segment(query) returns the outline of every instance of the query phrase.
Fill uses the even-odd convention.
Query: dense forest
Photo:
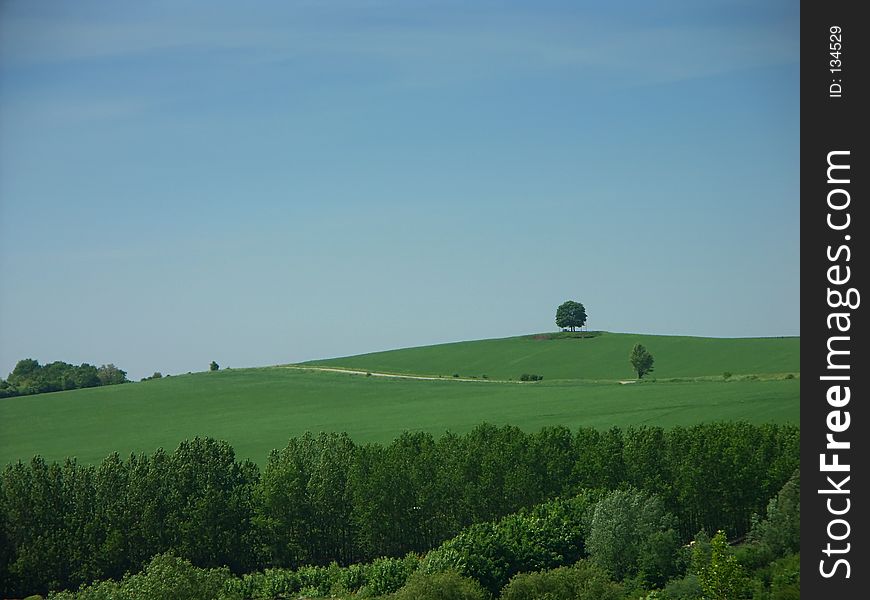
[[[757,519],[798,468],[800,434],[797,426],[716,423],[669,429],[646,427],[607,430],[551,428],[528,434],[515,427],[479,426],[466,435],[406,433],[388,445],[355,443],[345,434],[302,435],[271,455],[262,470],[250,461],[239,461],[227,443],[199,438],[181,443],[175,451],[108,457],[98,466],[78,464],[75,460],[49,464],[39,457],[5,467],[0,483],[0,593],[13,596],[64,589],[141,570],[153,559],[189,561],[191,569],[227,568],[236,575],[269,569],[359,568],[377,559],[415,562],[422,553],[435,562],[439,546],[446,571],[456,571],[496,594],[514,573],[571,565],[578,560],[598,556],[591,564],[616,582],[633,581],[643,589],[659,587],[687,570],[679,564],[676,550],[707,531],[706,547],[712,547],[719,529],[723,539],[734,540],[763,529]],[[642,519],[621,527],[645,538],[642,548],[666,548],[665,556],[612,552],[603,532],[614,531],[614,514]],[[498,543],[523,545],[523,518],[537,524],[528,536],[562,546],[545,552],[559,560],[499,559]],[[487,559],[453,560],[468,550]],[[515,533],[495,535],[499,526]],[[547,511],[560,513],[550,523]]]
[[[111,364],[96,367],[87,363],[76,366],[59,360],[41,366],[37,360],[28,358],[19,361],[6,380],[0,379],[0,398],[93,387],[127,383],[126,372]]]
[[[641,600],[796,600],[800,598],[799,523],[799,476],[797,472],[767,506],[765,518],[755,520],[747,540],[734,550],[721,530],[712,537],[700,531],[689,545],[681,546],[672,527],[675,518],[662,508],[660,498],[630,487],[611,491],[587,490],[570,499],[557,499],[491,522],[473,525],[424,556],[411,553],[399,558],[380,558],[343,567],[334,562],[327,566],[307,566],[296,569],[273,568],[236,577],[226,568],[198,568],[170,553],[156,555],[140,573],[126,575],[120,581],[104,580],[81,588],[76,592],[51,594],[52,600],[134,600],[183,597],[189,600],[233,600],[327,597],[332,598],[381,598],[385,600]]]

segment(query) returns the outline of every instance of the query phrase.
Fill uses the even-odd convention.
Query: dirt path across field
[[[343,368],[336,368],[309,366],[286,365],[281,368],[312,371],[342,373],[367,376],[418,380],[441,381],[479,382],[486,383],[521,383],[523,382],[472,378],[423,376],[376,372]]]

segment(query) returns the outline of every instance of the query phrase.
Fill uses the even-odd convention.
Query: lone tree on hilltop
[[[211,361],[209,368],[210,371],[215,371],[219,370],[219,365],[215,361]]]
[[[630,355],[630,361],[637,374],[639,380],[644,374],[653,371],[654,358],[642,344],[636,344],[633,348]]]
[[[586,323],[587,317],[583,304],[570,300],[563,303],[557,308],[556,317],[556,323],[559,328],[570,328],[571,331],[575,331],[577,327],[581,327]]]

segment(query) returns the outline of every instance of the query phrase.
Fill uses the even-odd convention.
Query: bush
[[[683,578],[670,581],[660,592],[659,597],[662,600],[702,600],[703,593],[697,579],[697,575],[690,574]]]
[[[520,376],[520,381],[539,381],[543,379],[543,376],[535,374],[525,374],[525,373]]]
[[[788,373],[785,377],[785,379],[790,380],[795,378],[795,375],[792,373]]]
[[[476,580],[494,595],[517,573],[552,568],[574,563],[583,555],[587,513],[597,497],[596,493],[588,492],[568,500],[556,500],[539,506],[532,510],[510,515],[495,523],[482,523],[473,525],[426,556],[421,569],[425,573],[453,570]]]
[[[515,576],[503,590],[500,599],[507,600],[616,600],[624,597],[621,586],[610,581],[603,571],[583,560],[570,567],[561,567],[554,570],[519,574]]]
[[[696,545],[694,549],[696,553],[693,562],[700,586],[704,593],[704,597],[713,600],[733,600],[742,596],[749,586],[749,581],[743,568],[738,562],[732,551],[729,547],[724,532],[720,530],[710,541],[710,554],[708,563],[705,549]]]
[[[300,577],[296,572],[285,569],[267,569],[263,572],[246,575],[239,581],[241,585],[237,585],[239,591],[246,597],[261,597],[274,598],[292,594],[299,591],[302,586]]]
[[[799,600],[800,596],[800,554],[794,554],[778,560],[771,565],[772,580],[770,589],[771,595],[771,600]]]
[[[108,580],[89,586],[84,586],[75,594],[67,593],[53,594],[48,597],[54,600],[143,600],[162,600],[169,598],[176,600],[240,600],[241,596],[227,591],[232,577],[228,569],[200,569],[193,566],[187,561],[167,553],[155,556],[141,573],[125,576],[120,583]]]
[[[727,371],[726,370],[723,374],[723,379],[726,380],[730,379],[732,377],[732,373]]]
[[[333,584],[333,580],[329,568],[313,566],[303,566],[296,570],[296,574],[299,580],[300,592],[305,592],[309,595],[325,596],[330,593]]]
[[[474,580],[460,575],[454,571],[446,571],[438,573],[427,573],[417,572],[410,577],[406,585],[395,594],[395,600],[486,600],[489,596],[485,590]]]
[[[367,591],[374,595],[382,595],[395,592],[405,585],[411,575],[419,568],[420,560],[416,555],[410,554],[401,559],[393,558],[383,558],[377,559],[365,567],[365,578],[367,582]]]

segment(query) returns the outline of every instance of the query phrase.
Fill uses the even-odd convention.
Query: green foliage
[[[211,361],[209,365],[209,371],[218,371],[220,367],[219,366],[215,361]]]
[[[682,578],[672,580],[662,589],[657,597],[661,600],[703,600],[704,596],[696,575],[691,573]]]
[[[348,481],[356,447],[346,434],[321,434],[317,437],[308,433],[298,438],[292,438],[283,450],[271,452],[258,489],[257,518],[264,541],[276,565],[293,566],[307,563],[326,564],[333,560],[350,563],[352,548],[348,542],[354,535],[351,492]]]
[[[748,579],[744,570],[730,550],[724,532],[720,530],[710,541],[710,551],[709,560],[703,555],[704,551],[700,546],[695,551],[697,556],[692,558],[696,568],[699,585],[709,600],[734,600],[744,597],[748,590]]]
[[[120,582],[106,581],[82,588],[75,594],[68,593],[50,594],[49,599],[56,600],[162,600],[169,598],[176,600],[241,600],[241,596],[229,594],[225,590],[232,577],[228,569],[200,569],[193,567],[191,563],[170,554],[159,554],[151,560],[143,572],[125,576]]]
[[[559,328],[568,328],[573,332],[577,327],[581,327],[586,323],[587,317],[584,306],[578,302],[569,300],[563,303],[557,308],[556,315],[556,323]]]
[[[775,498],[771,499],[767,506],[766,519],[755,523],[750,534],[750,540],[758,542],[768,547],[776,558],[792,553],[798,552],[800,548],[800,474],[797,470],[785,484]]]
[[[654,362],[654,358],[646,349],[642,344],[636,344],[632,349],[629,358],[631,364],[639,379],[640,379],[646,374],[654,370],[653,364]]]
[[[396,600],[488,600],[489,596],[485,590],[475,581],[452,571],[429,573],[417,572],[409,578],[406,584],[392,597]]]
[[[395,589],[418,564],[417,555],[437,547],[422,561],[424,573],[453,570],[476,579],[495,594],[514,574],[571,564],[589,552],[621,577],[641,576],[641,581],[660,582],[673,570],[673,539],[666,513],[677,515],[681,539],[700,528],[724,527],[734,537],[748,532],[751,515],[760,511],[798,465],[799,433],[798,427],[723,423],[668,430],[651,427],[623,430],[547,428],[531,435],[515,427],[479,426],[467,435],[446,434],[438,439],[424,432],[404,433],[388,445],[355,443],[345,434],[302,435],[271,455],[262,472],[252,463],[238,460],[228,443],[198,438],[180,444],[176,451],[121,457],[114,453],[96,467],[71,461],[59,464],[40,459],[8,465],[0,475],[0,595],[19,597],[27,593],[74,587],[99,578],[118,578],[142,568],[153,555],[169,551],[199,567],[227,566],[236,573],[275,567],[301,569],[292,577],[266,570],[265,587],[349,589],[364,583],[370,589]],[[636,488],[612,493],[600,503],[601,493],[579,492],[589,488],[615,489],[626,482]],[[371,570],[342,570],[332,564],[372,563]],[[259,579],[243,579],[244,586],[254,586]]]
[[[42,366],[35,359],[23,359],[18,362],[6,381],[0,379],[0,398],[77,389],[99,386],[104,384],[96,367],[85,363],[77,367],[61,361],[56,361]],[[108,383],[122,383],[123,381],[112,381]]]
[[[663,503],[658,497],[633,489],[611,491],[595,505],[587,544],[590,560],[617,580],[639,577],[644,583],[655,586],[661,585],[674,573],[677,550],[679,546],[674,517],[666,511]]]
[[[113,385],[127,383],[126,372],[120,369],[111,363],[107,365],[103,365],[97,369],[97,374],[101,385]]]
[[[543,380],[543,376],[535,374],[527,374],[525,373],[520,376],[520,381],[526,382],[531,381],[539,381]]]
[[[771,566],[771,573],[770,596],[771,600],[798,600],[800,597],[800,554],[793,554],[775,561]]]
[[[0,591],[9,595],[75,586],[102,577],[120,577],[126,571],[137,570],[154,555],[170,550],[204,568],[228,565],[239,571],[254,567],[251,520],[251,492],[258,475],[252,464],[236,462],[232,449],[226,443],[197,439],[182,443],[172,456],[159,451],[150,457],[134,456],[124,462],[115,453],[98,467],[82,466],[70,460],[61,465],[34,458],[28,466],[20,463],[6,467],[0,478],[1,534],[8,544],[6,588]]]
[[[409,555],[402,559],[380,558],[367,565],[364,570],[367,591],[375,595],[383,595],[397,591],[404,585],[408,579],[419,567],[419,559],[414,555]]]
[[[512,578],[510,582],[503,590],[500,596],[500,600],[618,600],[624,597],[621,587],[609,580],[605,572],[585,561],[579,561],[575,565],[546,571],[519,574]]]
[[[586,533],[586,516],[598,494],[588,492],[567,500],[557,500],[537,506],[531,511],[511,515],[497,522],[475,524],[427,555],[422,567],[423,572],[430,573],[440,570],[453,570],[475,579],[495,595],[516,573],[550,568],[572,563],[583,556]]]

